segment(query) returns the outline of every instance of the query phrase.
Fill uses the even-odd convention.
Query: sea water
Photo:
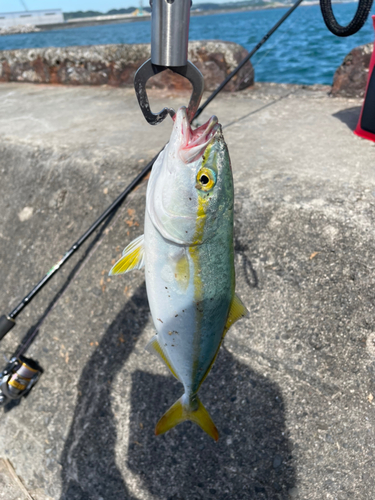
[[[356,46],[374,41],[374,34],[371,17],[359,33],[347,38],[339,38],[330,33],[325,25],[318,5],[306,6],[302,4],[263,46],[252,59],[255,70],[256,81],[269,81],[283,83],[320,84],[331,84],[334,72],[342,62],[345,55]],[[150,43],[150,21],[86,27],[4,36],[0,36],[0,50],[38,47],[133,43]],[[190,40],[217,39],[236,42],[250,51],[288,9],[282,8],[274,9],[216,14],[192,17],[190,25]],[[334,4],[334,11],[339,23],[347,25],[357,9],[357,3]]]

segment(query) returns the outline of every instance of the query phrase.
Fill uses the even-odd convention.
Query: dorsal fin
[[[179,379],[176,373],[171,364],[160,345],[158,340],[157,335],[154,335],[150,341],[148,343],[145,348],[148,352],[156,354],[158,358],[164,362],[164,363],[168,368],[174,377],[178,380],[180,380]]]
[[[121,259],[114,265],[109,273],[110,276],[115,275],[122,274],[134,269],[141,269],[144,264],[144,235],[141,235],[130,243],[124,250]]]
[[[206,378],[212,367],[215,361],[219,351],[224,338],[230,327],[238,320],[244,317],[249,317],[249,312],[244,305],[239,297],[235,294],[234,294],[230,307],[226,324],[224,328],[221,340],[214,357],[212,361],[202,379],[199,385],[199,388]]]

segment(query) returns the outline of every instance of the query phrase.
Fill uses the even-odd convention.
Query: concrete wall
[[[108,226],[103,225],[89,243],[91,253],[84,263],[80,260],[89,247],[83,247],[17,319],[17,326],[0,343],[0,370],[6,365],[2,354],[13,352],[25,334],[38,323],[60,291],[66,290],[42,323],[38,337],[27,353],[46,370],[29,396],[18,405],[0,410],[0,456],[10,460],[33,500],[178,500],[375,500],[375,310],[374,306],[375,192],[374,144],[355,136],[350,127],[357,122],[362,100],[327,97],[328,88],[317,90],[288,85],[258,84],[254,90],[218,96],[199,118],[202,125],[214,112],[221,122],[233,165],[236,266],[236,291],[250,311],[250,318],[238,321],[228,332],[213,368],[202,386],[202,400],[222,435],[215,444],[194,424],[181,424],[163,436],[154,436],[155,422],[183,391],[161,362],[143,349],[155,332],[148,305],[143,270],[107,279],[107,273],[126,245],[144,231],[145,182],[129,196]],[[0,314],[7,313],[108,206],[169,138],[172,125],[170,117],[155,128],[145,123],[132,89],[2,83],[0,87]],[[151,102],[176,108],[188,102],[185,95],[150,93]],[[27,499],[8,490],[0,467],[0,500]]]
[[[64,22],[62,11],[59,9],[48,9],[50,10],[27,11],[8,13],[0,13],[0,27],[10,27],[20,25],[40,25],[60,23]]]

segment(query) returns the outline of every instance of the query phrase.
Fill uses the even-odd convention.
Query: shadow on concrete
[[[333,116],[341,121],[347,125],[350,130],[354,131],[357,125],[362,107],[361,106],[358,106],[354,107],[342,110],[332,115]]]
[[[125,364],[146,324],[149,311],[145,286],[141,285],[107,330],[100,343],[83,370],[78,386],[78,399],[72,423],[61,458],[63,486],[61,500],[100,500],[120,500],[133,498],[129,493],[115,461],[115,447],[117,435],[116,425],[111,404],[112,381]],[[124,341],[118,340],[122,333]]]
[[[162,415],[182,394],[182,386],[171,377],[157,376],[137,370],[132,377],[130,429],[128,467],[134,474],[138,475],[143,486],[153,495],[164,500],[186,500],[209,499],[222,500],[257,499],[288,500],[288,490],[295,485],[295,472],[291,462],[292,445],[287,436],[285,425],[283,400],[278,386],[240,362],[223,347],[211,372],[200,392],[201,399],[208,409],[220,432],[220,438],[217,444],[194,424],[185,422],[162,436],[154,437],[153,430],[156,422]]]
[[[257,288],[259,283],[258,277],[253,265],[249,256],[249,242],[242,238],[241,237],[241,226],[238,231],[239,235],[235,232],[234,245],[234,249],[235,261],[239,269],[241,269],[243,275],[246,283],[249,288]]]
[[[194,424],[186,422],[162,436],[154,437],[154,426],[163,413],[182,394],[182,385],[170,376],[156,376],[143,371],[135,371],[132,375],[131,401],[128,457],[123,458],[145,492],[163,500],[195,500],[199,499],[236,500],[254,498],[259,499],[288,500],[288,490],[295,485],[295,473],[291,459],[292,444],[288,438],[285,423],[283,399],[277,385],[239,361],[223,347],[215,364],[200,392],[201,399],[211,414],[220,432],[220,440],[216,444]],[[116,424],[111,406],[111,382],[126,362],[146,324],[148,309],[145,287],[141,286],[107,330],[100,343],[83,370],[78,386],[78,401],[61,460],[63,486],[60,500],[136,500],[130,493],[116,464],[115,449],[117,435]],[[120,333],[125,338],[126,342],[119,342]],[[150,362],[159,362],[150,357]]]

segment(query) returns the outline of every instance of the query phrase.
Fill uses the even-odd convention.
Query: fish
[[[203,125],[193,130],[188,120],[186,108],[181,106],[175,114],[170,140],[154,163],[147,187],[144,233],[126,247],[120,260],[114,265],[109,274],[113,276],[144,267],[147,294],[156,334],[145,347],[163,361],[174,377],[182,383],[185,392],[159,420],[155,428],[155,435],[163,434],[178,424],[187,420],[194,422],[216,441],[220,435],[210,415],[198,397],[198,391],[212,367],[224,338],[231,325],[249,314],[241,299],[235,293],[235,282],[233,228],[234,194],[232,170],[228,149],[217,117],[213,116]]]

